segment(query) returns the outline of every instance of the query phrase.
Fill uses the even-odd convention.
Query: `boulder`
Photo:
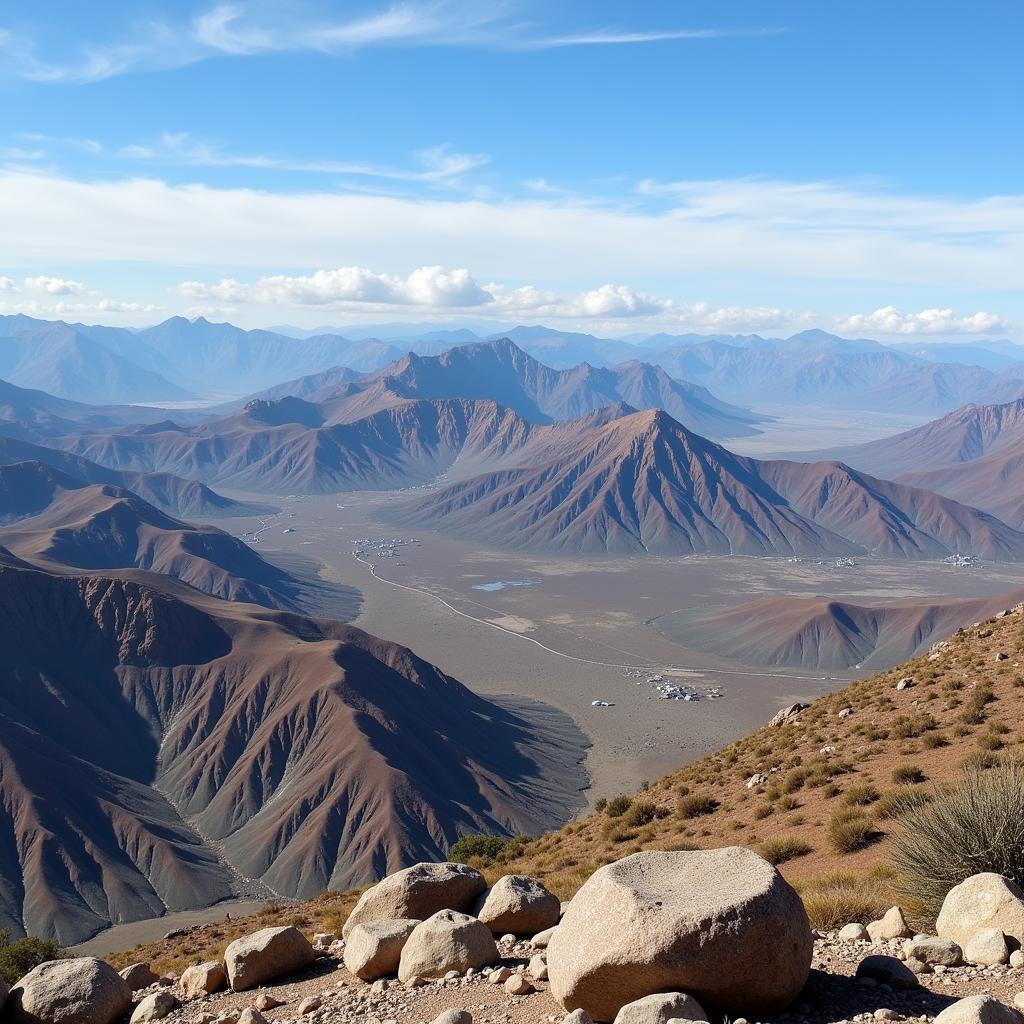
[[[443,1012],[432,1021],[432,1024],[472,1024],[473,1018],[469,1012],[463,1009],[450,1009]]]
[[[268,1024],[267,1020],[259,1010],[252,1007],[247,1007],[241,1011],[237,1019],[237,1024]]]
[[[344,953],[344,962],[347,969],[354,975],[365,981],[372,981],[397,972],[402,951],[410,935],[421,922],[410,918],[386,921],[372,921],[357,925],[350,931]]]
[[[179,986],[183,996],[187,999],[199,998],[219,992],[227,986],[227,976],[223,963],[219,961],[208,961],[203,963],[190,966],[183,972],[179,981]]]
[[[232,990],[237,992],[251,989],[271,979],[302,969],[314,960],[314,952],[308,940],[293,926],[266,928],[231,942],[225,952],[225,963],[228,981]]]
[[[529,994],[534,991],[533,986],[527,978],[522,973],[514,973],[504,982],[504,989],[507,994],[514,996],[520,996]]]
[[[850,923],[841,928],[838,933],[838,937],[840,941],[848,942],[857,941],[867,941],[870,937],[867,929],[862,924],[856,923]]]
[[[690,996],[679,992],[670,992],[650,995],[622,1006],[615,1018],[614,1024],[667,1024],[672,1018],[699,1022],[708,1022],[709,1018],[698,1002]]]
[[[92,956],[47,962],[39,965],[19,980],[10,992],[6,1010],[15,1024],[112,1024],[126,1014],[131,1005],[132,990],[129,984],[107,963]]]
[[[912,958],[933,967],[939,965],[947,967],[955,967],[963,964],[963,952],[960,946],[950,940],[934,936],[925,936],[909,939],[903,943],[903,951],[908,960]]]
[[[485,923],[495,935],[510,933],[518,935],[532,935],[557,925],[560,917],[560,901],[538,880],[526,875],[515,874],[503,876],[489,889],[484,892],[478,901],[474,910],[474,916]]]
[[[974,933],[964,952],[966,959],[969,963],[984,966],[989,966],[1008,963],[1010,952],[1005,937],[1001,930],[997,928],[984,928]]]
[[[562,1024],[594,1024],[593,1020],[585,1010],[579,1008],[565,1015],[562,1020]]]
[[[474,918],[450,909],[437,912],[416,926],[407,939],[401,953],[398,970],[398,979],[404,982],[414,976],[429,979],[443,978],[448,971],[463,973],[471,967],[478,969],[496,962],[500,957],[492,934],[485,924]]]
[[[597,1021],[611,1021],[625,1004],[658,992],[683,991],[726,1012],[760,1015],[786,1007],[800,992],[809,974],[814,940],[800,897],[771,864],[748,849],[732,848],[686,852],[645,851],[598,869],[580,889],[546,947],[552,995],[567,1011],[583,1007]]]
[[[425,920],[437,912],[446,909],[464,912],[470,910],[486,886],[483,875],[463,863],[421,863],[390,875],[364,892],[343,927],[343,937],[347,940],[351,931],[357,924],[380,920],[409,919]]]
[[[955,941],[965,950],[974,934],[984,928],[997,928],[1004,934],[1014,939],[1018,945],[1024,945],[1024,894],[1014,882],[998,874],[987,872],[971,876],[950,890],[944,901],[936,923],[937,935]]]
[[[901,907],[895,906],[887,911],[880,920],[874,921],[868,924],[866,929],[872,942],[888,941],[896,939],[913,937],[914,933],[907,922]]]
[[[885,984],[898,989],[908,989],[917,987],[919,983],[917,976],[902,962],[895,957],[882,955],[871,955],[863,959],[859,964],[856,971],[856,977],[869,979],[878,984]]]
[[[168,989],[161,989],[145,997],[138,1003],[133,1012],[130,1019],[131,1024],[151,1024],[168,1016],[178,1005],[178,1001]]]
[[[936,1016],[934,1024],[1021,1024],[1021,1014],[991,996],[979,994],[967,997],[956,1002],[947,1007]]]
[[[149,962],[138,962],[123,969],[118,973],[129,985],[134,992],[146,988],[158,981],[159,977],[151,968]]]
[[[770,721],[769,725],[775,727],[786,725],[791,723],[796,720],[801,712],[810,706],[804,703],[795,703],[782,709],[775,714]]]

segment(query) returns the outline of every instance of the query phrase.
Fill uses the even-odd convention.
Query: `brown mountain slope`
[[[202,906],[229,893],[236,872],[285,895],[305,895],[365,882],[418,859],[439,859],[458,835],[468,831],[515,833],[548,827],[576,806],[581,738],[548,715],[547,724],[478,697],[407,650],[339,624],[220,601],[167,579],[136,571],[74,576],[31,569],[0,551],[0,634],[6,654],[0,669],[0,924],[73,942],[115,920],[132,920],[170,909]]]
[[[913,598],[877,604],[827,598],[768,597],[729,608],[691,609],[671,613],[653,620],[652,625],[669,638],[684,645],[761,667],[794,667],[823,670],[856,668],[885,668],[913,657],[933,642],[974,621],[991,616],[999,610],[1024,600],[1024,590],[992,597],[931,599]]]
[[[563,437],[562,450],[547,449],[545,462],[533,440],[505,462],[513,467],[471,478],[387,512],[393,522],[443,530],[500,546],[569,551],[679,554],[702,552],[765,555],[874,554],[887,557],[941,557],[959,551],[993,559],[1016,560],[1024,557],[1024,536],[990,516],[928,492],[873,479],[836,463],[761,462],[739,456],[690,432],[662,412],[648,411],[581,428]]]
[[[662,368],[634,360],[609,369],[583,364],[557,371],[536,360],[506,338],[458,346],[434,357],[409,353],[356,384],[347,373],[319,385],[323,375],[300,379],[260,397],[278,397],[287,393],[330,406],[332,422],[357,420],[408,399],[437,400],[457,398],[498,403],[536,424],[576,419],[606,406],[622,402],[637,408],[661,408],[693,430],[712,437],[735,437],[758,433],[756,425],[763,417],[716,399],[706,388],[670,377]]]
[[[226,599],[251,601],[270,607],[296,609],[300,584],[287,573],[264,561],[243,542],[216,527],[192,525],[169,517],[130,492],[110,485],[87,485],[38,462],[0,466],[0,522],[15,523],[0,529],[0,543],[25,560],[85,569],[140,568],[175,577],[203,591]]]
[[[70,453],[8,437],[0,436],[0,466],[29,461],[48,465],[70,476],[90,484],[110,484],[130,490],[145,500],[171,514],[186,516],[245,515],[252,514],[256,509],[218,494],[199,482],[164,473],[142,473],[110,469]]]

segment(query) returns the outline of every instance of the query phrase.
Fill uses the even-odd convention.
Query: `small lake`
[[[488,592],[495,592],[510,588],[534,586],[541,581],[535,580],[523,580],[497,581],[473,585],[473,589]]]

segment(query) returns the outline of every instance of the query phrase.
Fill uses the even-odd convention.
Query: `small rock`
[[[179,981],[179,986],[185,999],[192,999],[216,993],[224,989],[228,983],[225,969],[221,961],[215,960],[191,966],[183,972]]]
[[[683,1020],[695,1022],[708,1022],[708,1017],[700,1004],[690,996],[679,992],[669,992],[650,995],[622,1006],[615,1017],[614,1024],[667,1024],[671,1020]]]
[[[1011,967],[1017,969],[1024,967],[1024,950],[1018,949],[1014,949],[1010,954],[1008,963]]]
[[[267,1024],[267,1020],[259,1010],[252,1007],[247,1007],[241,1011],[237,1019],[237,1024]]]
[[[271,1010],[279,1006],[284,1005],[283,1001],[266,992],[262,992],[254,999],[254,1004],[257,1009],[264,1012]]]
[[[503,984],[510,977],[512,972],[506,967],[499,967],[491,972],[488,976],[488,982],[494,985]]]
[[[316,996],[310,996],[301,1000],[297,1007],[297,1012],[301,1015],[307,1015],[321,1008],[322,1002],[320,998]]]
[[[914,934],[907,921],[900,907],[894,906],[887,911],[880,920],[872,922],[867,925],[867,931],[872,941],[877,942],[910,937]]]
[[[527,969],[530,976],[535,980],[547,980],[548,976],[548,970],[546,960],[543,955],[535,955],[530,960]]]
[[[900,691],[913,687],[915,685],[913,677],[902,677],[898,683],[896,689]]]
[[[916,988],[919,984],[918,979],[906,965],[895,957],[882,955],[872,955],[863,959],[857,967],[856,975],[858,979],[867,979],[877,984],[889,985],[893,988]]]
[[[148,987],[159,980],[158,976],[152,970],[149,963],[141,962],[130,965],[119,972],[121,977],[129,984],[134,992]]]
[[[504,989],[509,995],[516,996],[522,996],[530,993],[535,990],[532,985],[523,974],[513,974],[504,982]]]
[[[864,941],[869,941],[869,935],[867,929],[861,923],[851,923],[842,927],[838,933],[838,939],[845,942]]]
[[[593,1020],[587,1012],[583,1008],[579,1008],[562,1017],[562,1024],[594,1024]],[[733,1023],[738,1024],[738,1022]]]
[[[898,1012],[890,1008],[880,1008],[875,1010],[873,1016],[875,1020],[884,1021],[893,1021],[902,1019],[902,1015]]]
[[[178,1005],[178,1001],[169,990],[162,989],[147,996],[140,1001],[135,1008],[130,1018],[131,1024],[151,1024],[168,1016]]]
[[[450,1009],[443,1012],[432,1021],[432,1024],[472,1024],[473,1018],[469,1012],[463,1009]]]
[[[902,944],[902,950],[908,960],[915,959],[931,966],[955,967],[963,964],[963,952],[958,944],[950,940],[932,936],[910,938]]]
[[[530,941],[531,947],[535,949],[546,949],[549,942],[556,928],[553,927],[537,933]]]
[[[947,1007],[935,1018],[935,1024],[1020,1024],[1020,1015],[1014,1010],[989,995],[973,995],[958,1001]]]
[[[980,929],[973,935],[964,952],[965,957],[969,963],[985,966],[990,966],[1007,963],[1009,958],[1009,950],[1003,932],[997,928],[992,927]]]

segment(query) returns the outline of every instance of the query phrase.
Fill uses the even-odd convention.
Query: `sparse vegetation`
[[[894,873],[886,866],[877,866],[869,872],[861,873],[834,871],[796,884],[812,926],[822,929],[833,929],[852,921],[867,921],[879,918],[895,901],[893,885]]]
[[[678,805],[678,814],[680,818],[690,819],[713,813],[718,807],[718,801],[706,794],[692,794],[680,799]]]
[[[448,856],[450,861],[468,864],[475,859],[492,860],[500,854],[507,844],[507,840],[493,835],[472,835],[462,837],[450,848]]]
[[[957,784],[941,788],[930,803],[903,815],[901,828],[892,843],[892,860],[899,875],[901,890],[914,894],[928,914],[936,914],[948,890],[972,874],[990,871],[1007,876],[1019,884],[1024,883],[1024,766],[1017,763],[1004,763],[988,771],[967,771]]]
[[[833,851],[843,854],[851,853],[869,846],[879,838],[877,830],[866,814],[857,808],[851,807],[839,811],[834,814],[828,826],[828,839]]]
[[[893,782],[902,785],[910,785],[922,783],[926,780],[926,775],[918,765],[899,765],[893,772],[892,775]]]
[[[12,942],[10,929],[0,929],[0,976],[8,985],[12,985],[36,966],[46,961],[63,958],[65,954],[55,941],[34,937],[26,937]]]
[[[812,852],[813,847],[804,840],[791,836],[776,836],[764,841],[758,848],[758,852],[773,865],[778,865],[799,857],[804,856]]]
[[[618,795],[608,802],[605,810],[608,817],[620,817],[628,811],[632,803],[632,799],[628,796],[624,795]]]

